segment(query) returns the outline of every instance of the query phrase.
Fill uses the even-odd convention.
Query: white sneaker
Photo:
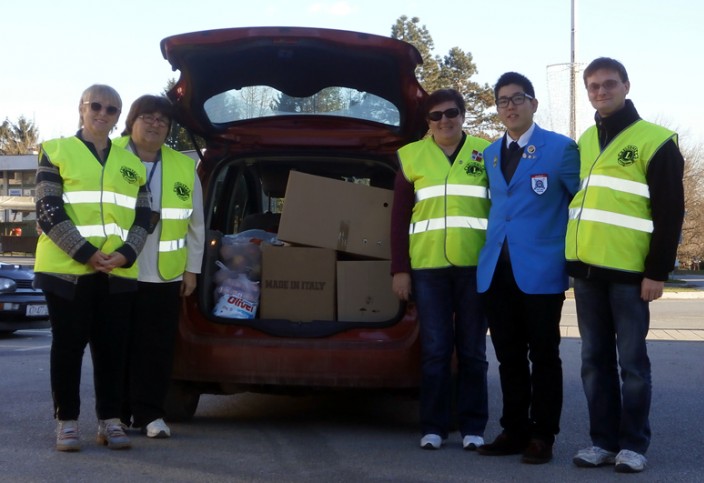
[[[420,447],[423,449],[435,450],[440,449],[442,444],[443,440],[441,436],[436,434],[425,434],[421,439],[420,443]]]
[[[573,463],[579,467],[596,467],[615,463],[616,453],[603,449],[597,446],[593,446],[578,451],[573,458]]]
[[[624,449],[617,454],[615,460],[615,471],[621,473],[634,473],[643,471],[647,463],[647,460],[644,455],[638,453],[633,451]]]
[[[145,427],[145,432],[147,437],[161,439],[170,437],[171,433],[170,429],[162,418],[154,420]]]
[[[463,449],[471,451],[475,451],[480,446],[484,444],[484,440],[483,437],[475,435],[468,435],[463,437]]]
[[[58,420],[57,429],[56,449],[59,451],[67,451],[71,452],[80,450],[80,436],[76,420],[64,420],[66,421]]]

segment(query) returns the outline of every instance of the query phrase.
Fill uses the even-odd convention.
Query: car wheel
[[[186,421],[191,419],[195,413],[199,402],[200,394],[193,385],[183,381],[171,381],[164,406],[167,421]]]

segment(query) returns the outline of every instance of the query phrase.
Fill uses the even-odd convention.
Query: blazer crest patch
[[[531,176],[531,186],[533,190],[536,194],[541,195],[548,189],[548,174],[536,174]]]

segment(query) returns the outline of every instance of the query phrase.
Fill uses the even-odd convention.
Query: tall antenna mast
[[[576,141],[576,57],[575,52],[576,50],[576,35],[575,37],[576,24],[575,20],[576,14],[575,0],[571,0],[571,44],[570,67],[570,106],[569,129],[569,137]]]

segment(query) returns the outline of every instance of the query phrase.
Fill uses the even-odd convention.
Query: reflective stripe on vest
[[[76,227],[82,236],[86,238],[93,237],[103,237],[112,235],[120,238],[123,242],[126,241],[129,230],[122,229],[119,225],[112,223],[105,225],[76,225]]]
[[[67,215],[82,237],[98,249],[108,254],[123,246],[134,221],[136,204],[139,190],[146,180],[145,168],[136,156],[113,144],[105,161],[102,165],[79,138],[74,136],[44,142],[41,147],[40,160],[44,154],[59,171],[62,181],[64,208]],[[60,274],[81,275],[95,272],[90,266],[76,261],[43,233],[38,239],[35,267],[35,271]],[[137,263],[130,267],[113,269],[111,275],[136,279],[138,274]]]
[[[193,211],[192,209],[163,208],[161,212],[161,219],[172,220],[188,220],[190,217]]]
[[[159,241],[159,252],[169,252],[179,250],[186,247],[186,239],[179,239],[181,240],[163,241]]]
[[[652,233],[653,229],[653,221],[649,220],[602,210],[582,208],[573,208],[569,210],[569,220],[575,220],[599,222],[616,226],[619,226],[647,233]]]
[[[443,230],[446,228],[467,228],[481,230],[487,230],[487,218],[480,218],[453,216],[444,218],[438,218],[416,222],[411,224],[409,232],[409,235],[421,233],[434,230]]]
[[[419,189],[416,193],[416,202],[424,201],[425,200],[436,197],[453,196],[465,196],[486,199],[488,191],[486,187],[480,186],[472,186],[452,184],[446,184],[448,185],[434,186]]]
[[[77,191],[73,192],[64,192],[62,196],[65,203],[73,204],[86,203],[110,203],[122,207],[133,209],[136,205],[137,197],[124,195],[118,193],[105,191]]]
[[[584,189],[588,186],[595,187],[603,187],[648,198],[650,197],[649,189],[647,184],[642,182],[630,181],[623,179],[608,176],[598,175],[592,175],[582,181],[579,189]]]
[[[664,143],[672,139],[676,142],[676,134],[659,126],[643,121],[637,121],[618,135],[600,153],[597,129],[595,125],[587,130],[579,140],[582,186],[570,205],[570,213],[566,238],[566,259],[572,261],[578,261],[595,266],[632,272],[643,272],[645,259],[648,253],[653,225],[650,208],[650,195],[646,177],[649,162]]]
[[[409,248],[412,268],[417,269],[457,266],[476,266],[479,252],[485,241],[489,205],[486,174],[483,163],[482,152],[489,143],[481,139],[468,136],[453,164],[431,137],[405,146],[398,151],[404,176],[414,185],[415,199],[409,230]]]

